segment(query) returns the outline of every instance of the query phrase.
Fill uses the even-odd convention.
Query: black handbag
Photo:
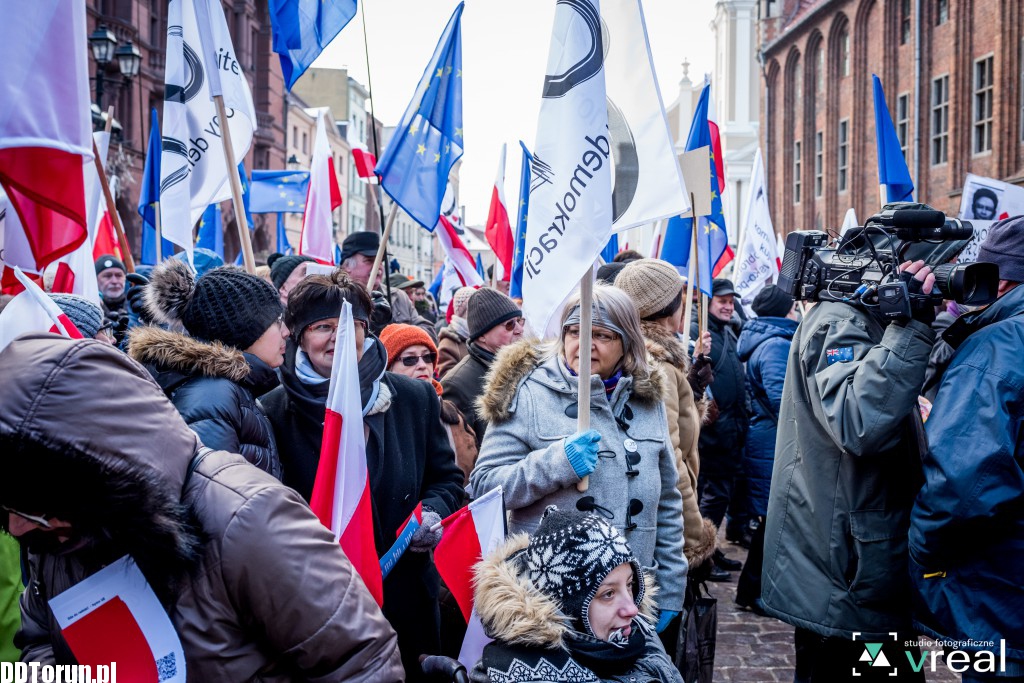
[[[687,610],[684,622],[680,628],[675,658],[675,665],[681,673],[685,683],[712,683],[713,677],[717,632],[717,599],[711,596],[706,583],[690,580],[687,586]]]

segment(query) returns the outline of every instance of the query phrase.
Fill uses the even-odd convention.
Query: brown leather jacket
[[[0,392],[0,437],[30,436],[45,444],[44,462],[6,454],[5,475],[20,488],[0,486],[0,505],[35,500],[42,506],[52,490],[77,498],[64,506],[74,529],[76,510],[99,508],[111,523],[104,530],[133,556],[155,587],[153,564],[144,541],[133,544],[133,536],[166,538],[192,554],[192,570],[177,579],[175,590],[160,592],[183,646],[190,681],[398,681],[404,679],[395,635],[330,532],[318,522],[299,495],[233,453],[204,450],[145,369],[107,344],[41,335],[22,336],[0,354],[0,374],[14,391]],[[46,602],[113,559],[100,537],[82,549],[58,555],[32,555],[31,582],[22,599],[22,628],[16,639],[25,661],[74,663]],[[183,504],[200,533],[190,531],[176,505]],[[63,460],[77,479],[69,482],[59,463]]]

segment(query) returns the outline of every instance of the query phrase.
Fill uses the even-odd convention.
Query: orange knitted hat
[[[380,341],[384,344],[388,357],[388,364],[389,368],[401,355],[408,348],[415,345],[424,345],[435,355],[435,361],[433,367],[435,374],[437,370],[437,347],[426,331],[419,327],[406,324],[390,324],[383,329],[379,336]]]

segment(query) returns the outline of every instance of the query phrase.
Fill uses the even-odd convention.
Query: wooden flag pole
[[[111,193],[103,163],[94,139],[93,141],[94,161],[107,208],[116,231],[120,248],[122,253],[122,259],[128,273],[135,273],[135,265],[124,230]]]
[[[697,269],[696,246],[696,220],[693,220],[693,226],[690,239],[690,257],[688,260],[688,265],[687,282],[685,290],[685,302],[683,331],[685,349],[689,350],[690,333],[693,315],[693,294],[695,285],[699,288]],[[690,196],[691,202],[691,207],[695,206],[695,200],[692,192]],[[696,344],[700,344],[699,338]]]
[[[241,183],[238,173],[237,165],[233,160],[233,147],[231,141],[230,128],[222,95],[215,95],[213,98],[216,105],[221,134],[222,145],[228,170],[228,176],[231,189],[233,209],[239,234],[239,239],[243,255],[245,270],[251,274],[255,274],[255,261],[243,203]]]
[[[371,269],[369,279],[366,286],[368,292],[372,293],[374,286],[377,274],[382,264],[386,247],[394,221],[397,215],[398,203],[393,203],[391,208],[380,240],[380,244]]]
[[[578,414],[577,431],[581,433],[590,429],[591,366],[592,326],[592,312],[594,269],[592,264],[587,270],[580,282],[580,311],[579,366],[577,375],[578,385]],[[576,487],[579,492],[586,492],[589,487],[589,476],[583,477]]]

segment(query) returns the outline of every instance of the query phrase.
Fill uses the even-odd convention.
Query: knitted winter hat
[[[109,254],[106,254],[99,257],[95,262],[95,271],[97,276],[104,270],[111,268],[117,268],[126,273],[126,268],[123,262],[114,256]]]
[[[1014,216],[992,224],[984,241],[979,248],[977,261],[998,264],[1000,279],[1015,282],[1024,282],[1024,216]]]
[[[472,342],[496,326],[514,318],[522,317],[522,311],[509,297],[494,289],[488,288],[481,288],[470,297],[467,306],[467,321],[470,334],[469,341]]]
[[[378,336],[385,347],[389,363],[394,363],[407,348],[416,345],[422,345],[428,348],[430,352],[435,353],[435,361],[432,368],[437,371],[437,347],[424,329],[417,326],[406,324],[388,324]]]
[[[638,309],[639,317],[643,319],[664,309],[677,298],[682,290],[682,281],[676,268],[667,262],[659,259],[645,258],[628,263],[615,278],[614,285],[629,295]]]
[[[769,285],[761,290],[754,299],[751,305],[752,309],[757,316],[776,317],[785,317],[792,309],[795,299],[776,285]]]
[[[313,262],[316,260],[308,256],[294,254],[290,255],[281,255],[280,253],[270,254],[267,261],[271,269],[271,280],[276,289],[280,289],[283,284],[297,267],[304,262]]]
[[[66,294],[49,294],[50,298],[57,304],[81,333],[84,338],[94,338],[104,325],[104,317],[102,309],[96,304],[81,296]]]
[[[644,596],[645,588],[642,570],[623,536],[601,517],[595,514],[576,511],[560,511],[554,506],[548,506],[522,557],[527,577],[536,588],[556,601],[564,614],[572,619],[576,629],[594,637],[589,618],[589,606],[603,580],[620,564],[629,563],[633,566],[635,586],[635,603],[639,606]]]
[[[478,290],[474,287],[465,286],[457,290],[453,296],[453,311],[454,315],[465,318],[467,311],[467,306],[469,298]]]
[[[267,282],[234,266],[225,266],[211,270],[197,281],[188,263],[174,259],[168,259],[154,269],[150,284],[144,293],[146,306],[155,321],[172,324],[180,321],[191,336],[203,341],[218,341],[243,351],[257,341],[269,327],[281,318],[283,311],[277,291]]]

